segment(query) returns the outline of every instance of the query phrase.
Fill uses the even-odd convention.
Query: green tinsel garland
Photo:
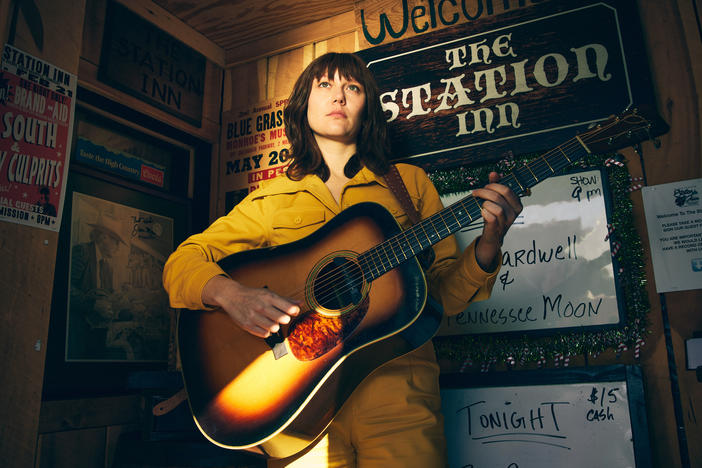
[[[626,315],[620,327],[597,331],[573,332],[555,332],[549,336],[532,337],[527,334],[509,338],[499,335],[465,335],[436,337],[434,341],[438,357],[462,364],[462,368],[476,364],[481,365],[481,371],[486,371],[495,364],[504,363],[509,367],[536,361],[540,367],[552,359],[555,366],[567,365],[570,356],[587,355],[595,357],[607,349],[615,349],[618,355],[628,349],[634,349],[634,356],[638,359],[640,347],[644,345],[647,329],[650,306],[647,295],[642,244],[633,223],[631,197],[632,181],[627,168],[618,154],[590,155],[573,167],[588,169],[601,168],[607,173],[612,198],[611,231],[610,235],[616,279],[619,283]],[[534,160],[539,155],[527,155],[519,157],[501,160],[496,163],[472,167],[460,167],[430,172],[430,177],[441,195],[462,192],[484,185],[490,171],[507,174],[516,166]]]

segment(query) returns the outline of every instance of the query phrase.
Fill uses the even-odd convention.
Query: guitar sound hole
[[[336,257],[321,269],[314,280],[313,291],[316,302],[324,308],[328,310],[339,310],[351,305],[357,305],[362,301],[363,281],[363,275],[361,270],[355,262],[343,257]]]

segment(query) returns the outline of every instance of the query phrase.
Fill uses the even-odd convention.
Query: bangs
[[[322,56],[319,59],[312,63],[310,71],[313,78],[318,80],[326,74],[329,78],[333,78],[337,71],[342,78],[356,80],[365,87],[367,82],[366,78],[369,73],[364,63],[358,58],[351,54],[330,53]]]

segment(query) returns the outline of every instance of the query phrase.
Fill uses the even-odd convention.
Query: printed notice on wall
[[[0,220],[57,231],[60,225],[68,165],[68,154],[72,138],[77,80],[75,76],[6,44],[3,49],[0,81]]]
[[[284,172],[290,162],[289,157],[289,145],[283,121],[283,111],[288,99],[279,98],[258,103],[247,108],[223,114],[221,173],[222,191],[225,198],[225,208],[227,212],[248,194]]]
[[[702,191],[702,178],[642,188],[642,192],[656,286],[658,293],[702,288],[702,204],[700,204],[700,195]]]

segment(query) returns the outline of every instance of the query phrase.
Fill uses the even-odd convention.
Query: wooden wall
[[[27,467],[33,465],[37,436],[46,345],[47,340],[55,258],[57,249],[58,233],[0,221],[0,254],[3,260],[0,270],[0,295],[3,305],[0,311],[0,355],[4,359],[0,392],[0,459],[7,466]],[[48,0],[36,0],[37,4],[45,16],[54,15],[60,22],[44,22],[44,52],[39,51],[30,36],[23,18],[18,21],[15,45],[29,53],[46,59],[69,72],[77,74],[85,1],[55,2]],[[4,0],[0,9],[2,21],[2,44],[8,37],[10,1]]]
[[[228,55],[157,7],[134,0],[120,0],[208,57],[207,92],[202,128],[193,128],[162,112],[101,84],[95,77],[106,0],[35,0],[44,18],[46,49],[38,52],[21,21],[14,45],[79,75],[81,84],[213,143],[211,216],[223,213],[223,200],[218,199],[220,83],[222,112],[233,111],[264,100],[288,96],[296,77],[311,60],[327,51],[353,51],[368,47],[361,31],[360,10],[365,8],[367,20],[381,12],[396,16],[400,0],[357,0],[355,11],[285,32]],[[86,466],[109,466],[114,438],[137,423],[139,401],[132,399],[93,400],[41,403],[41,389],[57,241],[56,233],[2,222],[0,226],[0,255],[4,262],[0,274],[0,294],[5,305],[0,311],[0,354],[5,358],[0,394],[0,458],[5,466],[52,466],[51,460],[69,460],[68,447],[76,447]],[[672,130],[662,137],[659,150],[649,143],[643,144],[643,158],[629,150],[623,151],[633,177],[645,174],[649,185],[702,177],[702,96],[702,47],[698,22],[691,2],[684,0],[638,1],[646,49],[648,53],[659,108]],[[697,415],[702,414],[702,383],[697,382],[694,372],[685,370],[684,340],[702,328],[702,290],[656,294],[651,266],[647,260],[651,332],[639,360],[634,359],[632,349],[616,359],[613,351],[604,353],[588,364],[635,363],[643,367],[653,466],[683,467],[678,442],[679,431],[674,410],[663,317],[668,316],[682,416],[682,433],[686,439],[691,466],[702,465],[702,429]],[[640,192],[633,192],[634,217],[648,259],[650,255]],[[11,0],[0,0],[0,18],[8,18]],[[8,33],[7,20],[0,20],[0,38],[4,44]],[[452,363],[441,363],[445,371],[455,370]],[[571,365],[582,365],[585,360],[576,358]]]

